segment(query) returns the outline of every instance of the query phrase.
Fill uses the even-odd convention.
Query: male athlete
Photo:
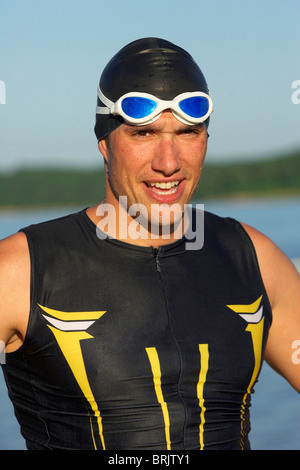
[[[264,359],[300,392],[300,368],[292,360],[292,343],[300,337],[300,282],[298,273],[283,253],[266,237],[254,229],[229,218],[222,218],[205,211],[204,222],[195,210],[186,221],[186,210],[199,180],[207,148],[207,128],[212,109],[212,101],[202,72],[187,52],[165,40],[147,37],[127,45],[113,57],[104,70],[99,82],[95,131],[105,163],[106,179],[106,196],[102,203],[66,217],[25,228],[0,243],[0,338],[6,345],[6,363],[3,368],[9,391],[28,449],[168,450],[249,449],[250,420],[249,415],[250,397]],[[204,230],[204,242],[197,250],[186,233],[192,225],[195,236]]]

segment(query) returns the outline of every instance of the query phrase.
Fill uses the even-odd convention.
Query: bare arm
[[[28,247],[26,238],[23,233],[18,233],[0,241],[0,336],[0,340],[5,343],[7,352],[13,351],[19,348],[23,342],[26,332],[29,314],[30,304],[30,261]]]
[[[300,341],[300,276],[293,264],[285,254],[270,240],[265,236],[249,226],[242,224],[252,240],[255,247],[264,283],[271,303],[273,315],[273,321],[270,330],[266,348],[265,358],[271,367],[288,380],[293,387],[300,392],[300,364],[293,360],[293,345],[296,341]]]

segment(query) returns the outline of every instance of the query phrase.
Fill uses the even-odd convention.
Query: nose
[[[169,176],[181,170],[181,164],[179,148],[176,142],[176,137],[173,135],[164,134],[161,137],[156,147],[154,156],[152,160],[152,168],[154,171],[162,173],[165,176]]]

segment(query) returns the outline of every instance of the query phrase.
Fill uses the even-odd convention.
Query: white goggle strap
[[[97,95],[101,102],[105,104],[105,107],[97,106],[96,109],[96,113],[99,114],[110,114],[111,111],[110,110],[112,106],[114,103],[104,96],[100,89],[99,84],[97,90]]]

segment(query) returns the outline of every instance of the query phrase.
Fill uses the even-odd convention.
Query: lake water
[[[251,414],[252,418],[252,430],[250,436],[252,450],[300,450],[300,396],[288,383],[274,372],[268,365],[264,364],[256,390],[252,398]],[[257,228],[267,235],[291,258],[300,260],[300,197],[284,199],[266,199],[239,201],[217,201],[205,203],[205,209],[219,214],[233,217]],[[26,448],[19,431],[19,427],[15,419],[12,406],[7,396],[7,392],[1,372],[0,375],[0,450],[22,450]],[[22,211],[0,212],[0,238],[10,235],[24,226],[63,215],[74,210],[56,210]]]

